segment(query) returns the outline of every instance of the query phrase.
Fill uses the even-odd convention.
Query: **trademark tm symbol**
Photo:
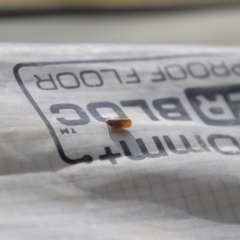
[[[78,133],[73,129],[75,128],[71,128],[70,130],[67,128],[63,129],[60,129],[60,131],[62,135],[67,134],[73,134]]]

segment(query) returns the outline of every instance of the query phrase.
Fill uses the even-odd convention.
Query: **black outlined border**
[[[205,54],[185,54],[156,57],[133,58],[121,59],[91,60],[77,61],[79,60],[73,61],[68,61],[46,62],[42,62],[24,63],[20,63],[14,66],[13,72],[18,83],[20,87],[43,121],[47,127],[61,157],[66,163],[70,164],[74,164],[84,162],[90,162],[94,159],[89,155],[85,155],[81,158],[75,159],[71,159],[66,156],[63,149],[61,144],[51,124],[45,116],[38,105],[33,98],[27,89],[24,85],[19,73],[20,68],[27,67],[31,67],[55,65],[78,64],[87,63],[91,64],[92,63],[102,63],[125,62],[148,61],[160,60],[184,58],[197,57],[210,57],[232,55],[236,55],[229,53],[209,53]]]

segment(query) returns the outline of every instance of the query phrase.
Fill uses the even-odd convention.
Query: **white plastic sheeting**
[[[0,203],[1,239],[147,239],[238,239],[240,235],[240,193],[239,189],[240,145],[239,129],[240,119],[240,50],[236,48],[228,48],[193,46],[182,46],[80,45],[58,45],[0,44],[0,95],[1,99],[0,162]],[[129,130],[109,131],[104,121],[110,117],[128,117],[132,119],[133,125]]]

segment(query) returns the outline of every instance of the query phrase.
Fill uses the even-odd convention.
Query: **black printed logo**
[[[196,112],[203,122],[209,125],[222,125],[226,126],[231,125],[240,125],[240,85],[232,85],[234,86],[215,87],[205,88],[200,88],[186,89],[185,92],[187,96],[190,103]]]

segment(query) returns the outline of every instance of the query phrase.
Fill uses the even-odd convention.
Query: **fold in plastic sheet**
[[[92,45],[60,45],[0,44],[0,86],[1,120],[0,140],[0,206],[1,238],[6,239],[94,239],[143,239],[147,238],[164,239],[238,239],[240,235],[240,185],[239,181],[240,153],[240,48],[204,47],[200,46]],[[114,117],[126,117],[131,119],[133,124],[131,128],[124,130],[109,130],[104,120]]]

